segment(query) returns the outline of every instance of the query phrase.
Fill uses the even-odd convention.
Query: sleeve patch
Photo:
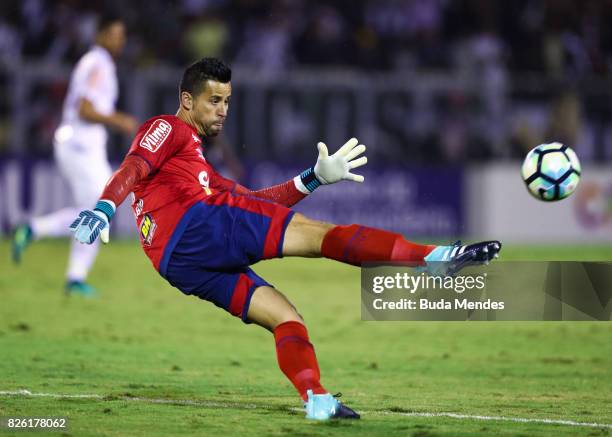
[[[151,125],[140,141],[139,146],[144,148],[154,153],[162,146],[171,133],[172,127],[168,122],[162,119],[156,119]]]

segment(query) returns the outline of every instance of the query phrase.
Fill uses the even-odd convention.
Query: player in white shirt
[[[69,226],[79,211],[95,203],[112,172],[106,155],[107,127],[130,136],[134,134],[138,126],[137,120],[131,116],[116,110],[115,106],[118,95],[118,82],[114,60],[122,51],[126,41],[126,29],[121,19],[115,16],[105,16],[99,20],[95,44],[78,62],[73,70],[64,104],[61,123],[55,132],[54,143],[54,155],[59,169],[70,185],[75,203],[74,207],[65,208],[45,216],[33,218],[27,223],[17,227],[14,234],[12,249],[14,262],[19,263],[25,249],[31,241],[43,237],[69,236]],[[66,276],[66,291],[70,293],[93,294],[95,290],[85,280],[97,254],[98,246],[81,245],[73,239]]]

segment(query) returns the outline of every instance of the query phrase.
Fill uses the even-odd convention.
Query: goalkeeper
[[[219,175],[203,156],[200,136],[215,136],[220,133],[227,116],[231,92],[231,69],[215,58],[205,58],[186,68],[180,84],[177,116],[165,115],[152,118],[141,126],[124,161],[108,182],[94,209],[82,211],[71,226],[78,241],[91,245],[99,235],[103,242],[108,242],[109,226],[116,209],[131,191],[134,195],[132,202],[142,247],[161,276],[184,293],[209,301],[249,323],[254,323],[271,331],[275,339],[279,367],[296,388],[305,404],[307,418],[323,420],[333,418],[359,418],[358,414],[338,401],[321,383],[317,360],[302,317],[285,296],[248,267],[261,260],[286,256],[324,257],[359,266],[366,261],[396,261],[418,263],[427,268],[443,260],[449,274],[469,264],[487,262],[498,254],[501,244],[494,241],[465,246],[440,246],[415,244],[395,233],[358,225],[339,226],[312,220],[289,209],[320,186],[345,180],[363,183],[363,177],[350,171],[367,163],[365,147],[352,138],[330,157],[326,144],[318,143],[319,156],[316,164],[293,179],[272,187],[253,191]]]

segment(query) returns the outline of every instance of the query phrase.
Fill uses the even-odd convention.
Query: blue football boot
[[[438,246],[424,258],[426,265],[423,269],[433,276],[454,275],[467,266],[487,264],[492,260],[499,257],[499,253],[501,249],[501,242],[497,241],[487,241],[476,243],[469,245],[461,245],[460,241],[448,246]]]
[[[65,289],[65,294],[70,295],[74,294],[81,295],[87,297],[96,297],[98,294],[97,290],[94,287],[83,281],[70,280],[66,282]]]
[[[15,264],[20,264],[23,254],[25,250],[33,240],[33,233],[31,227],[27,224],[21,224],[15,228],[13,235],[12,244],[12,259]]]
[[[307,393],[308,399],[305,405],[306,411],[306,418],[314,420],[345,419],[359,419],[360,415],[337,400],[341,395],[334,396],[328,393],[324,394],[313,394],[312,390],[308,390]]]

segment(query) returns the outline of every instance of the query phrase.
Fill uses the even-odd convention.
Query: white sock
[[[72,222],[77,218],[81,209],[74,207],[68,207],[46,215],[34,218],[29,221],[35,238],[48,237],[59,237],[71,235],[69,227]]]
[[[67,272],[66,276],[69,281],[84,281],[96,258],[99,248],[99,238],[93,244],[89,245],[80,243],[74,239],[72,239]]]

